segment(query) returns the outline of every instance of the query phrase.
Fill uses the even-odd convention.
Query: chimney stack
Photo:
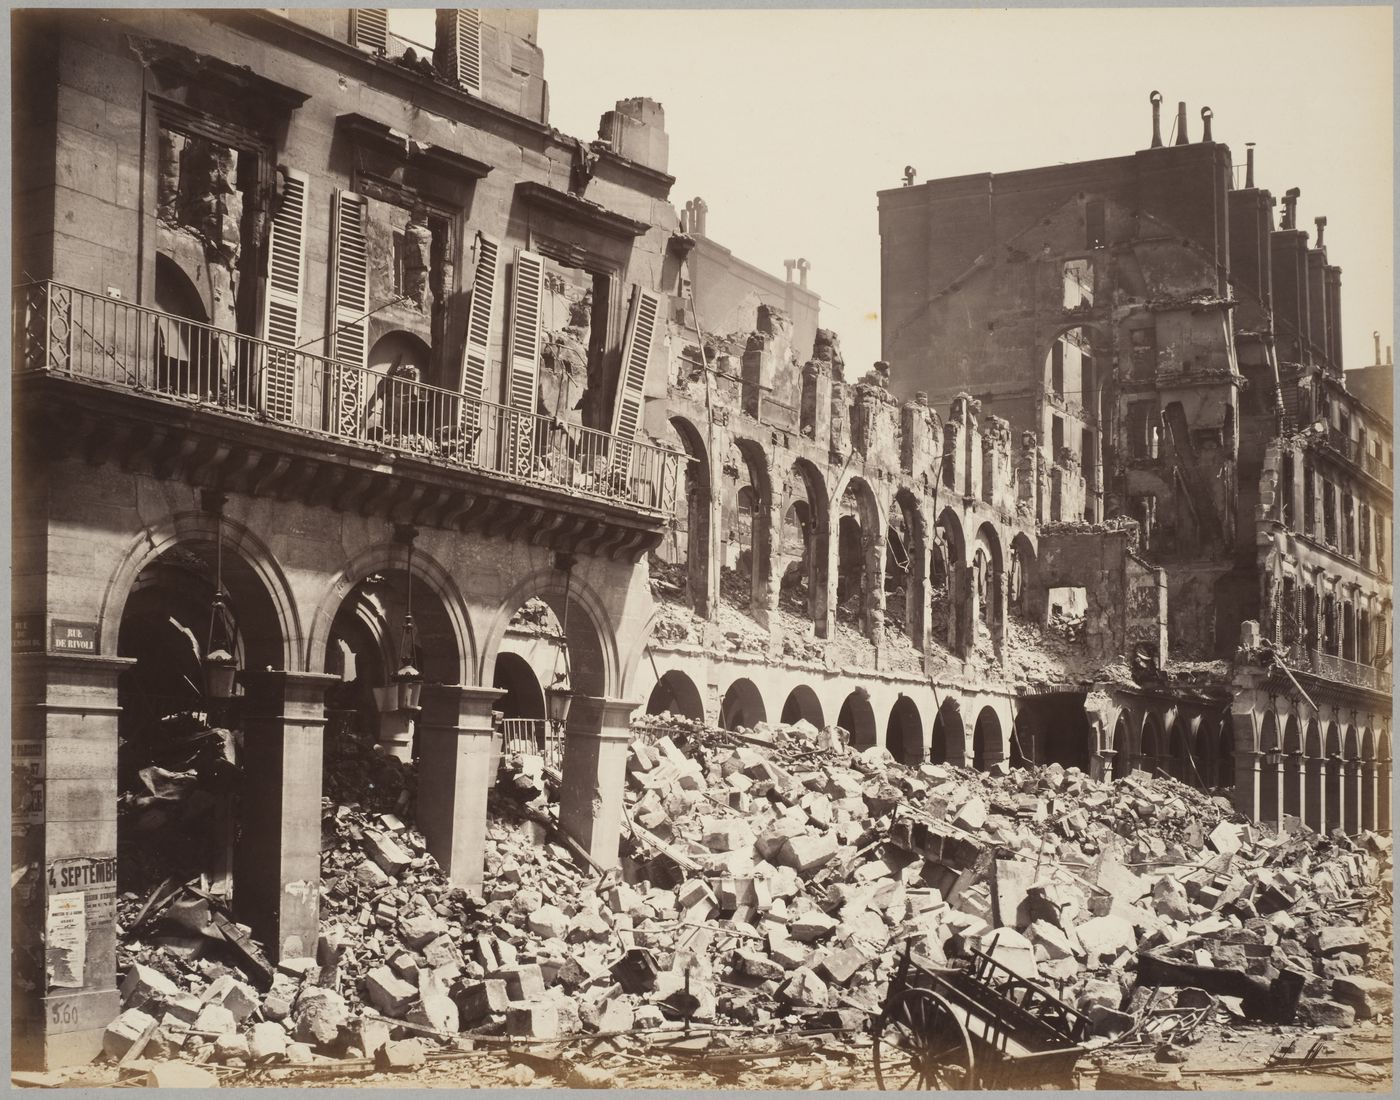
[[[1177,117],[1177,132],[1174,144],[1178,146],[1190,144],[1186,132],[1187,124],[1186,105],[1185,101],[1179,101]]]
[[[1379,330],[1373,330],[1373,338],[1375,349],[1375,365],[1381,365],[1380,350],[1381,352],[1380,337]]]
[[[1254,167],[1255,155],[1254,150],[1255,142],[1246,142],[1246,175],[1245,188],[1252,190],[1255,186]]]
[[[1163,144],[1161,133],[1160,108],[1163,98],[1159,91],[1153,90],[1150,94],[1150,101],[1152,105],[1152,135],[1151,148],[1161,148]]]
[[[1387,345],[1386,352],[1386,367],[1393,367],[1392,358],[1392,349],[1390,345]]]
[[[1315,224],[1317,232],[1316,247],[1320,249],[1324,247],[1324,234],[1328,219],[1324,216],[1319,216],[1315,218]]]
[[[1203,106],[1200,113],[1203,121],[1204,130],[1201,141],[1208,143],[1213,142],[1212,129],[1212,125],[1213,111],[1209,106]]]

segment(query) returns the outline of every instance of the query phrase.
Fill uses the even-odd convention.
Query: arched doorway
[[[493,708],[501,717],[502,745],[504,752],[537,755],[546,751],[546,702],[539,676],[525,656],[504,650],[497,655],[493,676],[493,687],[505,689],[505,694],[496,699]]]
[[[1005,751],[1001,721],[995,710],[990,706],[985,706],[979,714],[974,726],[973,737],[973,767],[979,771],[984,771],[1005,758]]]
[[[285,642],[276,604],[257,571],[221,534],[186,538],[143,566],[127,592],[117,630],[117,655],[135,660],[119,675],[115,789],[117,797],[117,887],[144,896],[167,877],[182,882],[203,877],[210,892],[233,901],[241,916],[258,921],[267,868],[243,861],[237,854],[246,829],[244,809],[255,805],[262,776],[240,745],[248,727],[248,680],[263,670],[285,668]],[[206,658],[221,651],[231,654],[238,672],[233,696],[225,697],[206,680]],[[214,624],[214,596],[221,591],[229,617]]]
[[[670,670],[660,677],[650,694],[646,708],[646,714],[657,715],[667,712],[685,717],[694,721],[704,722],[703,702],[699,690],[689,676],[678,670]]]
[[[726,691],[721,705],[720,724],[722,728],[733,731],[743,728],[751,728],[766,720],[766,710],[759,690],[751,680],[742,678],[733,682]]]
[[[862,688],[858,688],[844,699],[836,724],[850,734],[850,744],[853,748],[862,749],[874,746],[877,742],[877,733],[874,713],[869,700],[869,692]]]
[[[1303,775],[1302,743],[1297,716],[1290,714],[1285,724],[1282,752],[1283,780],[1283,813],[1302,821]]]
[[[1334,829],[1342,827],[1343,819],[1342,778],[1342,747],[1341,730],[1336,722],[1329,722],[1326,727],[1324,747],[1325,751],[1324,796],[1325,831],[1331,833]]]
[[[1261,725],[1260,740],[1258,820],[1263,823],[1281,825],[1279,811],[1280,807],[1279,790],[1280,772],[1279,763],[1280,743],[1275,713],[1271,710],[1265,712]]]
[[[670,571],[667,567],[680,567],[684,571],[673,583],[680,584],[686,603],[703,618],[712,616],[710,575],[712,493],[709,458],[704,438],[694,424],[682,417],[671,417],[669,424],[689,460],[684,463],[685,493],[676,495],[675,527],[669,543],[651,554],[654,570],[662,578]]]
[[[923,762],[925,754],[921,721],[917,706],[911,698],[901,693],[892,707],[887,728],[886,747],[897,760],[911,766],[916,766]]]
[[[1133,760],[1128,722],[1126,712],[1120,712],[1115,721],[1110,743],[1113,754],[1113,778],[1120,778],[1129,774],[1133,767]]]
[[[840,499],[840,515],[838,526],[837,614],[840,620],[856,626],[869,637],[873,630],[883,593],[878,579],[882,569],[883,538],[879,506],[871,488],[862,478],[853,477],[848,482]]]
[[[1165,744],[1165,735],[1161,719],[1155,712],[1149,711],[1143,720],[1138,765],[1142,770],[1152,774],[1161,766],[1163,749]]]
[[[784,704],[780,720],[785,724],[792,724],[804,719],[819,730],[825,727],[824,717],[820,701],[812,688],[806,685],[799,685],[791,691]]]
[[[965,757],[965,728],[960,712],[959,701],[948,695],[943,700],[936,713],[931,735],[930,748],[930,762],[939,764],[946,763],[963,764]]]
[[[1189,726],[1187,720],[1180,715],[1172,716],[1168,728],[1169,766],[1172,777],[1186,784],[1201,787],[1203,783],[1198,773],[1189,745]]]
[[[1325,763],[1321,729],[1317,719],[1310,719],[1307,724],[1304,745],[1304,809],[1306,825],[1319,832],[1325,831],[1324,810],[1323,800],[1325,787],[1324,783]]]

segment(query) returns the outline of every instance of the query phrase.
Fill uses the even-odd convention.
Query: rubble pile
[[[381,800],[325,802],[321,937],[312,956],[284,960],[260,978],[210,958],[187,958],[147,943],[127,952],[122,1014],[109,1028],[107,1054],[119,1059],[134,1043],[236,1067],[363,1057],[386,1069],[412,1068],[441,1044],[625,1043],[669,1032],[738,1024],[758,1042],[798,1030],[857,1044],[907,946],[924,965],[956,967],[975,948],[1084,1011],[1102,1037],[1133,1033],[1152,1003],[1196,1010],[1195,1024],[1220,1005],[1229,1020],[1266,1020],[1277,1008],[1256,990],[1295,980],[1299,1023],[1338,1026],[1391,1013],[1389,841],[1275,833],[1244,822],[1227,804],[1175,781],[1138,773],[1109,784],[1059,765],[981,773],[946,765],[903,766],[879,746],[853,752],[844,730],[795,723],[729,733],[664,714],[639,721],[630,750],[621,869],[603,873],[577,858],[552,825],[543,761],[525,757],[492,793],[483,897],[447,885],[418,833]],[[1161,999],[1135,982],[1149,955],[1158,973],[1212,972]]]

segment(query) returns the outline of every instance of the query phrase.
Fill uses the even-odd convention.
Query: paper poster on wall
[[[82,988],[84,980],[87,932],[86,911],[86,894],[81,891],[49,895],[46,928],[46,953],[47,983],[49,988]]]

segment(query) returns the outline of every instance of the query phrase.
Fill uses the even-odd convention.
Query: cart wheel
[[[963,1090],[974,1088],[975,1070],[973,1054],[967,1031],[946,1001],[926,988],[905,989],[885,1010],[876,1022],[873,1045],[874,1067],[877,1084],[881,1090]]]

